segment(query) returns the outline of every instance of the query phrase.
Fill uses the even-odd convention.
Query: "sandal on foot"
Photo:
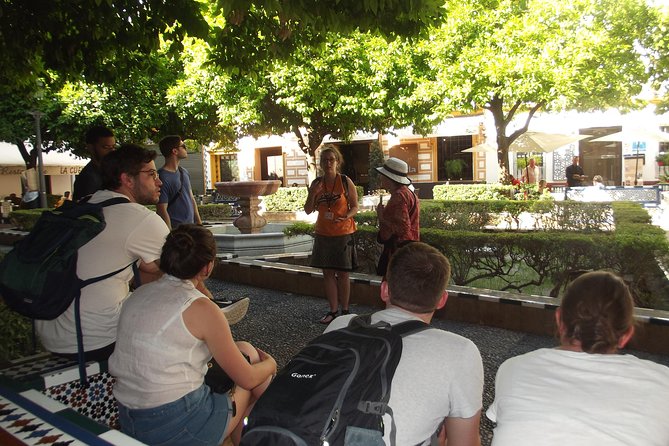
[[[338,314],[337,310],[333,312],[329,312],[318,321],[323,324],[328,324],[332,322],[338,315]]]
[[[344,315],[349,315],[350,313],[348,309],[342,309],[341,312],[342,317]]]

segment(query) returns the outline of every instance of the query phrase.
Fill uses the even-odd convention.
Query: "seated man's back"
[[[403,337],[402,355],[392,382],[389,405],[393,411],[397,432],[396,445],[430,444],[429,439],[445,425],[449,445],[480,445],[479,424],[482,402],[483,380],[483,367],[479,351],[471,341],[459,335],[433,328]],[[446,286],[450,276],[450,266],[446,258],[437,250],[423,243],[416,242],[407,245],[396,252],[392,258],[388,270],[387,281],[382,282],[381,297],[386,304],[386,309],[373,314],[371,322],[384,321],[393,325],[408,320],[416,319],[429,323],[435,310],[443,307],[447,299]],[[340,316],[329,325],[326,332],[346,327],[353,316]],[[385,427],[384,438],[386,444],[390,444],[390,416],[384,416]]]
[[[430,329],[404,337],[402,355],[393,379],[389,404],[393,411],[397,432],[397,445],[416,445],[430,438],[447,417],[470,418],[474,416],[481,410],[483,374],[481,358],[477,347],[469,340],[461,336],[438,329]],[[393,325],[408,320],[417,319],[399,308],[390,308],[378,312],[372,315],[372,322],[385,321]],[[327,327],[326,332],[345,327],[354,315],[338,317]],[[390,420],[387,416],[384,420],[386,428],[384,439],[389,445]]]

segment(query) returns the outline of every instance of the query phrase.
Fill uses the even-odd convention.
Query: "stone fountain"
[[[266,218],[258,214],[260,201],[259,197],[274,194],[282,183],[278,180],[218,182],[214,185],[218,192],[224,195],[237,197],[241,210],[241,215],[231,224],[215,225],[210,228],[216,241],[218,252],[242,256],[253,256],[271,254],[279,254],[311,251],[313,240],[310,235],[303,235],[288,237],[283,234],[283,229],[292,223],[273,223],[267,224]]]
[[[260,200],[260,196],[270,195],[275,193],[281,184],[281,180],[264,180],[262,181],[241,181],[219,182],[215,183],[216,190],[221,194],[240,198],[238,200],[241,210],[241,214],[233,223],[239,230],[243,234],[253,234],[260,233],[262,228],[267,224],[266,219],[258,214]]]

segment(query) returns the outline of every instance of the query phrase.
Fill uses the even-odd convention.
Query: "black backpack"
[[[392,410],[388,405],[392,380],[402,353],[402,337],[430,327],[422,321],[408,321],[392,326],[385,322],[370,324],[371,315],[354,317],[347,327],[326,333],[313,340],[292,359],[278,374],[256,404],[248,417],[241,442],[241,446],[266,445],[330,445],[363,446],[383,445],[384,426],[382,416],[388,412],[392,417]],[[391,427],[391,443],[395,440],[394,420]]]
[[[118,197],[98,203],[81,202],[76,204],[68,201],[55,210],[43,212],[32,231],[23,239],[19,241],[0,263],[0,294],[9,308],[29,318],[45,320],[51,320],[57,318],[74,302],[80,372],[82,383],[86,382],[83,345],[79,306],[79,300],[82,288],[88,285],[110,277],[129,267],[128,265],[102,276],[81,280],[77,275],[77,267],[78,249],[99,234],[106,227],[102,207],[129,202],[128,198]]]

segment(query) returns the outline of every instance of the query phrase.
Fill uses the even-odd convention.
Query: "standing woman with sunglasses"
[[[323,175],[315,179],[310,186],[304,209],[307,214],[318,211],[318,216],[315,227],[315,234],[311,260],[311,266],[323,269],[325,294],[329,304],[329,311],[319,321],[327,325],[339,315],[338,309],[341,304],[341,314],[349,314],[350,283],[349,272],[355,269],[357,263],[354,238],[356,227],[353,217],[358,212],[358,198],[356,188],[351,179],[339,173],[342,165],[342,155],[336,147],[328,144],[322,147],[320,155],[320,165]]]

